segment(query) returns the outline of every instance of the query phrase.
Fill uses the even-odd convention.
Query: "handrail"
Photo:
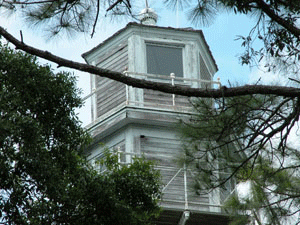
[[[211,212],[220,212],[221,209],[223,205],[220,201],[219,203],[206,202],[200,201],[193,201],[192,199],[188,199],[189,191],[187,185],[187,173],[186,175],[187,170],[186,165],[182,165],[184,166],[182,168],[174,167],[167,167],[177,172],[173,175],[171,179],[166,183],[162,189],[162,191],[164,194],[167,188],[168,188],[178,175],[179,173],[183,171],[184,172],[183,179],[183,184],[184,198],[183,200],[179,200],[171,198],[163,198],[161,204],[176,203],[182,204],[183,209],[186,210],[190,210],[194,207],[200,206],[209,207],[207,210]],[[110,149],[110,151],[114,154],[118,155],[118,163],[119,161],[121,167],[121,165],[127,165],[131,163],[132,163],[132,157],[137,156],[141,155],[140,154],[135,152],[130,152],[122,151],[118,148],[114,150]],[[125,163],[120,161],[121,155],[122,154],[126,156],[130,156],[130,160],[128,157]],[[164,170],[164,168],[166,167],[157,165],[156,169],[160,170]],[[235,189],[233,189],[229,195],[231,195],[234,193]],[[98,171],[101,173],[105,172],[107,170],[105,169],[102,171]],[[213,194],[208,196],[210,198],[214,198]],[[221,202],[224,202],[229,198],[226,198],[226,199]],[[143,155],[147,156],[147,153]],[[96,157],[92,159],[94,161]]]
[[[171,81],[173,79],[185,81],[191,81],[200,82],[206,83],[217,84],[221,86],[220,78],[216,78],[219,80],[217,81],[208,80],[192,78],[177,77],[176,78],[174,73],[171,73],[170,76],[155,74],[146,73],[132,72],[128,71],[124,71],[125,74],[135,75],[147,77],[157,78],[162,79],[166,79],[167,81],[168,77]]]
[[[220,88],[221,86],[220,78],[218,78],[218,81],[212,81],[208,80],[191,78],[175,77],[175,74],[173,73],[170,74],[170,76],[153,74],[143,73],[134,72],[124,71],[125,74],[130,75],[136,75],[140,76],[156,78],[165,79],[176,80],[189,81],[193,81],[201,83],[205,83],[218,84]],[[97,88],[92,90],[91,93],[82,98],[82,101],[84,101],[90,97],[91,97],[103,88],[99,87]],[[175,85],[173,82],[172,85]]]
[[[165,96],[162,100],[158,98],[154,100],[154,98],[149,100],[145,101],[143,96],[139,99],[135,98],[138,89],[140,88],[135,88],[131,89],[127,84],[126,86],[124,95],[125,101],[121,103],[125,105],[130,105],[144,108],[148,108],[150,107],[168,109],[177,111],[179,110],[190,111],[192,107],[188,107],[185,101],[180,97],[176,97],[176,94],[171,94],[170,98]],[[200,87],[202,83],[213,85],[218,85],[218,89],[222,86],[219,78],[215,81],[201,79],[178,77],[176,77],[174,73],[171,73],[170,76],[154,74],[143,73],[124,71],[125,76],[130,76],[139,77],[142,79],[154,79],[155,82],[157,78],[161,82],[169,83],[174,86],[178,84],[179,85],[195,86]],[[82,101],[85,102],[89,99],[91,105],[90,108],[90,115],[89,124],[93,124],[99,116],[103,116],[105,114],[97,115],[94,111],[97,107],[96,95],[102,90],[102,86],[95,88],[93,88],[89,94],[82,98]],[[111,109],[106,112],[109,113],[115,109]]]

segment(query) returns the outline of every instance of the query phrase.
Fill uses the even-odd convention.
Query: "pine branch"
[[[123,2],[123,0],[117,0],[116,2],[112,4],[109,8],[107,8],[106,12],[107,10],[107,12],[111,10],[115,7],[117,6],[115,5],[119,5],[118,4]]]
[[[0,25],[0,35],[13,44],[18,49],[20,49],[28,53],[58,64],[61,68],[62,66],[104,77],[138,88],[150,89],[168,93],[191,97],[216,98],[241,96],[257,94],[268,95],[273,95],[287,97],[296,97],[300,96],[300,88],[280,86],[262,85],[247,85],[236,87],[224,87],[220,89],[210,89],[185,87],[163,83],[149,81],[126,76],[124,74],[117,72],[82,63],[77,62],[70,60],[51,54],[50,52],[41,50],[28,45],[20,41],[13,36],[2,27]]]
[[[96,27],[99,15],[100,9],[100,0],[97,0],[97,5],[96,18],[95,18],[92,30],[91,37],[92,38],[95,32]]]
[[[299,39],[300,33],[300,29],[296,27],[293,23],[284,19],[277,14],[276,14],[274,10],[271,9],[271,5],[266,4],[263,0],[256,0],[257,4],[262,10],[265,13],[274,21],[286,29],[290,32],[297,38]]]
[[[46,0],[42,1],[44,0],[38,1],[26,1],[28,0],[24,1],[11,1],[3,0],[3,2],[13,5],[28,5],[41,4],[54,2],[57,0]]]

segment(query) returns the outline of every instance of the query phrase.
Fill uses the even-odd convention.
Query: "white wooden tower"
[[[177,160],[183,153],[180,140],[177,135],[176,124],[179,118],[191,116],[191,105],[186,97],[163,93],[156,91],[134,88],[112,80],[91,75],[91,84],[93,92],[92,99],[92,113],[93,121],[88,127],[93,137],[94,141],[89,153],[89,159],[93,161],[103,157],[103,144],[109,148],[120,151],[120,161],[124,163],[130,163],[133,156],[143,155],[149,160],[155,160],[161,172],[164,184],[162,206],[164,210],[156,224],[219,224],[227,224],[228,218],[222,211],[220,207],[224,198],[220,191],[202,196],[196,195],[191,186],[193,180],[192,173],[183,166],[178,164]],[[153,10],[147,6],[141,13],[141,23],[131,23],[100,44],[82,55],[87,63],[111,70],[117,71],[138,78],[192,87],[202,87],[214,85],[213,76],[217,70],[217,66],[214,60],[201,30],[183,29],[156,26],[157,16]]]

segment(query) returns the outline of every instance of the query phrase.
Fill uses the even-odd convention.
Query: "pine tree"
[[[196,111],[190,120],[181,122],[182,137],[184,141],[187,160],[191,168],[196,171],[198,175],[196,188],[198,193],[207,192],[219,187],[223,190],[230,188],[227,183],[235,181],[237,185],[246,183],[250,184],[246,197],[241,197],[236,190],[224,203],[226,211],[231,212],[234,218],[231,224],[246,224],[250,221],[255,221],[259,224],[293,224],[299,221],[299,200],[300,188],[299,183],[300,161],[298,149],[291,147],[288,137],[298,120],[298,115],[295,119],[294,114],[299,115],[299,103],[297,99],[282,98],[270,96],[253,95],[249,96],[220,99],[216,99],[216,108],[212,107],[211,101],[197,100],[194,104]]]

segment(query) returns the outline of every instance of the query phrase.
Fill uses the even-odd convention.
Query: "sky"
[[[195,26],[188,21],[185,13],[179,10],[178,13],[167,8],[158,1],[149,1],[149,6],[155,10],[158,15],[158,26],[186,28],[184,27],[192,27],[195,29],[201,29],[209,46],[218,66],[219,70],[215,75],[215,80],[220,77],[222,85],[228,85],[229,80],[231,84],[237,84],[255,83],[262,75],[268,81],[274,78],[270,75],[264,75],[256,68],[249,68],[249,66],[241,66],[238,57],[244,50],[241,46],[241,41],[235,40],[239,34],[246,36],[254,24],[253,18],[225,13],[216,17],[210,26],[206,27]],[[85,34],[78,34],[73,37],[64,37],[52,39],[48,39],[43,31],[34,27],[28,27],[17,14],[13,14],[7,17],[2,14],[0,18],[0,25],[17,38],[20,38],[20,30],[22,30],[23,38],[25,43],[65,58],[80,62],[84,62],[81,56],[81,54],[91,49],[133,20],[120,20],[113,21],[109,18],[101,18],[98,24],[97,30],[92,40],[89,33]],[[89,74],[76,71],[73,72],[79,78],[78,87],[83,90],[83,96],[90,92],[90,87]],[[89,116],[85,116],[89,111],[88,101],[86,107],[80,111],[80,118],[86,125],[90,120]],[[144,7],[144,1],[140,1],[140,4],[136,6],[142,10]],[[46,63],[42,59],[41,63]]]

